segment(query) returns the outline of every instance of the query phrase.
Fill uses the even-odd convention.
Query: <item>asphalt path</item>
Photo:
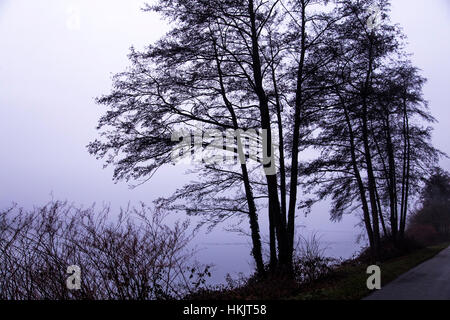
[[[402,275],[392,282],[383,287],[364,299],[365,300],[450,300],[450,248],[447,248],[431,259],[419,265]]]

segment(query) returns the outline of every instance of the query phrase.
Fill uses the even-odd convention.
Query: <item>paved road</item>
[[[375,292],[363,300],[450,300],[450,248],[447,248],[431,259],[423,263],[412,269],[384,287],[380,290]]]

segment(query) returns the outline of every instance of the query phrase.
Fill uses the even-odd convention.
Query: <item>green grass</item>
[[[295,300],[359,300],[369,295],[372,292],[367,288],[366,283],[367,279],[370,275],[365,274],[367,266],[350,265],[340,266],[335,275],[330,278],[319,282],[304,290],[302,293],[292,298]],[[418,250],[410,254],[384,262],[381,266],[381,271],[382,285],[385,285],[404,273],[423,262],[431,258],[450,245],[450,243],[445,243],[438,245],[429,247]]]

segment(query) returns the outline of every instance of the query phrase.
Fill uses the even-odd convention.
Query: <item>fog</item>
[[[37,0],[0,0],[0,208],[5,208],[15,202],[25,207],[44,204],[52,199],[66,199],[79,205],[110,204],[113,210],[141,201],[150,204],[155,198],[168,195],[184,183],[183,168],[170,166],[159,171],[150,182],[133,189],[126,182],[112,183],[112,168],[103,169],[103,164],[86,152],[86,145],[97,137],[96,123],[103,110],[93,99],[110,91],[112,74],[122,71],[128,66],[127,54],[131,45],[139,49],[161,37],[168,28],[156,15],[139,11],[145,1],[135,0]],[[433,114],[440,122],[435,125],[434,144],[442,150],[450,154],[448,130],[450,126],[450,110],[447,99],[450,69],[450,2],[443,0],[394,0],[392,8],[392,19],[402,25],[409,40],[408,50],[413,53],[412,60],[429,80],[424,91]],[[214,281],[221,281],[226,273],[248,272],[251,261],[249,239],[223,231],[224,225],[218,227],[210,234],[201,233],[196,240],[199,249],[198,258],[203,262],[216,264]],[[355,241],[360,231],[356,225],[360,218],[349,215],[340,223],[330,223],[327,202],[315,206],[308,217],[298,216],[299,232],[306,234],[316,231],[320,235],[329,255],[348,257],[360,248]],[[450,160],[443,160],[441,164],[445,169],[450,170]]]

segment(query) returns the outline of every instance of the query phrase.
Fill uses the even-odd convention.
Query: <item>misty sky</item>
[[[127,57],[128,49],[133,44],[138,50],[161,37],[167,29],[158,16],[140,11],[144,0],[0,0],[0,209],[14,202],[26,207],[43,204],[52,199],[66,199],[77,204],[110,203],[115,208],[140,201],[148,203],[160,196],[168,195],[183,183],[182,168],[172,167],[160,170],[151,182],[132,190],[125,183],[113,184],[112,169],[103,170],[102,163],[87,153],[85,146],[98,135],[95,129],[99,116],[105,111],[94,103],[94,98],[110,92],[111,75],[124,70],[128,64]],[[450,90],[450,0],[393,0],[392,20],[401,24],[409,40],[409,51],[414,54],[412,60],[429,80],[424,92],[433,114],[440,122],[435,125],[434,144],[450,155],[450,105],[447,97]],[[350,254],[357,234],[354,228],[358,218],[348,216],[339,224],[329,223],[326,203],[315,206],[312,215],[307,218],[301,217],[299,223],[324,234],[327,241],[339,238],[342,254]],[[219,254],[214,255],[211,242],[239,242],[243,239],[217,231],[202,238],[205,249],[203,256],[213,256],[216,264],[230,264],[231,255],[243,255],[246,261],[251,261],[248,247],[222,247]],[[450,171],[450,161],[445,160],[440,164]]]

